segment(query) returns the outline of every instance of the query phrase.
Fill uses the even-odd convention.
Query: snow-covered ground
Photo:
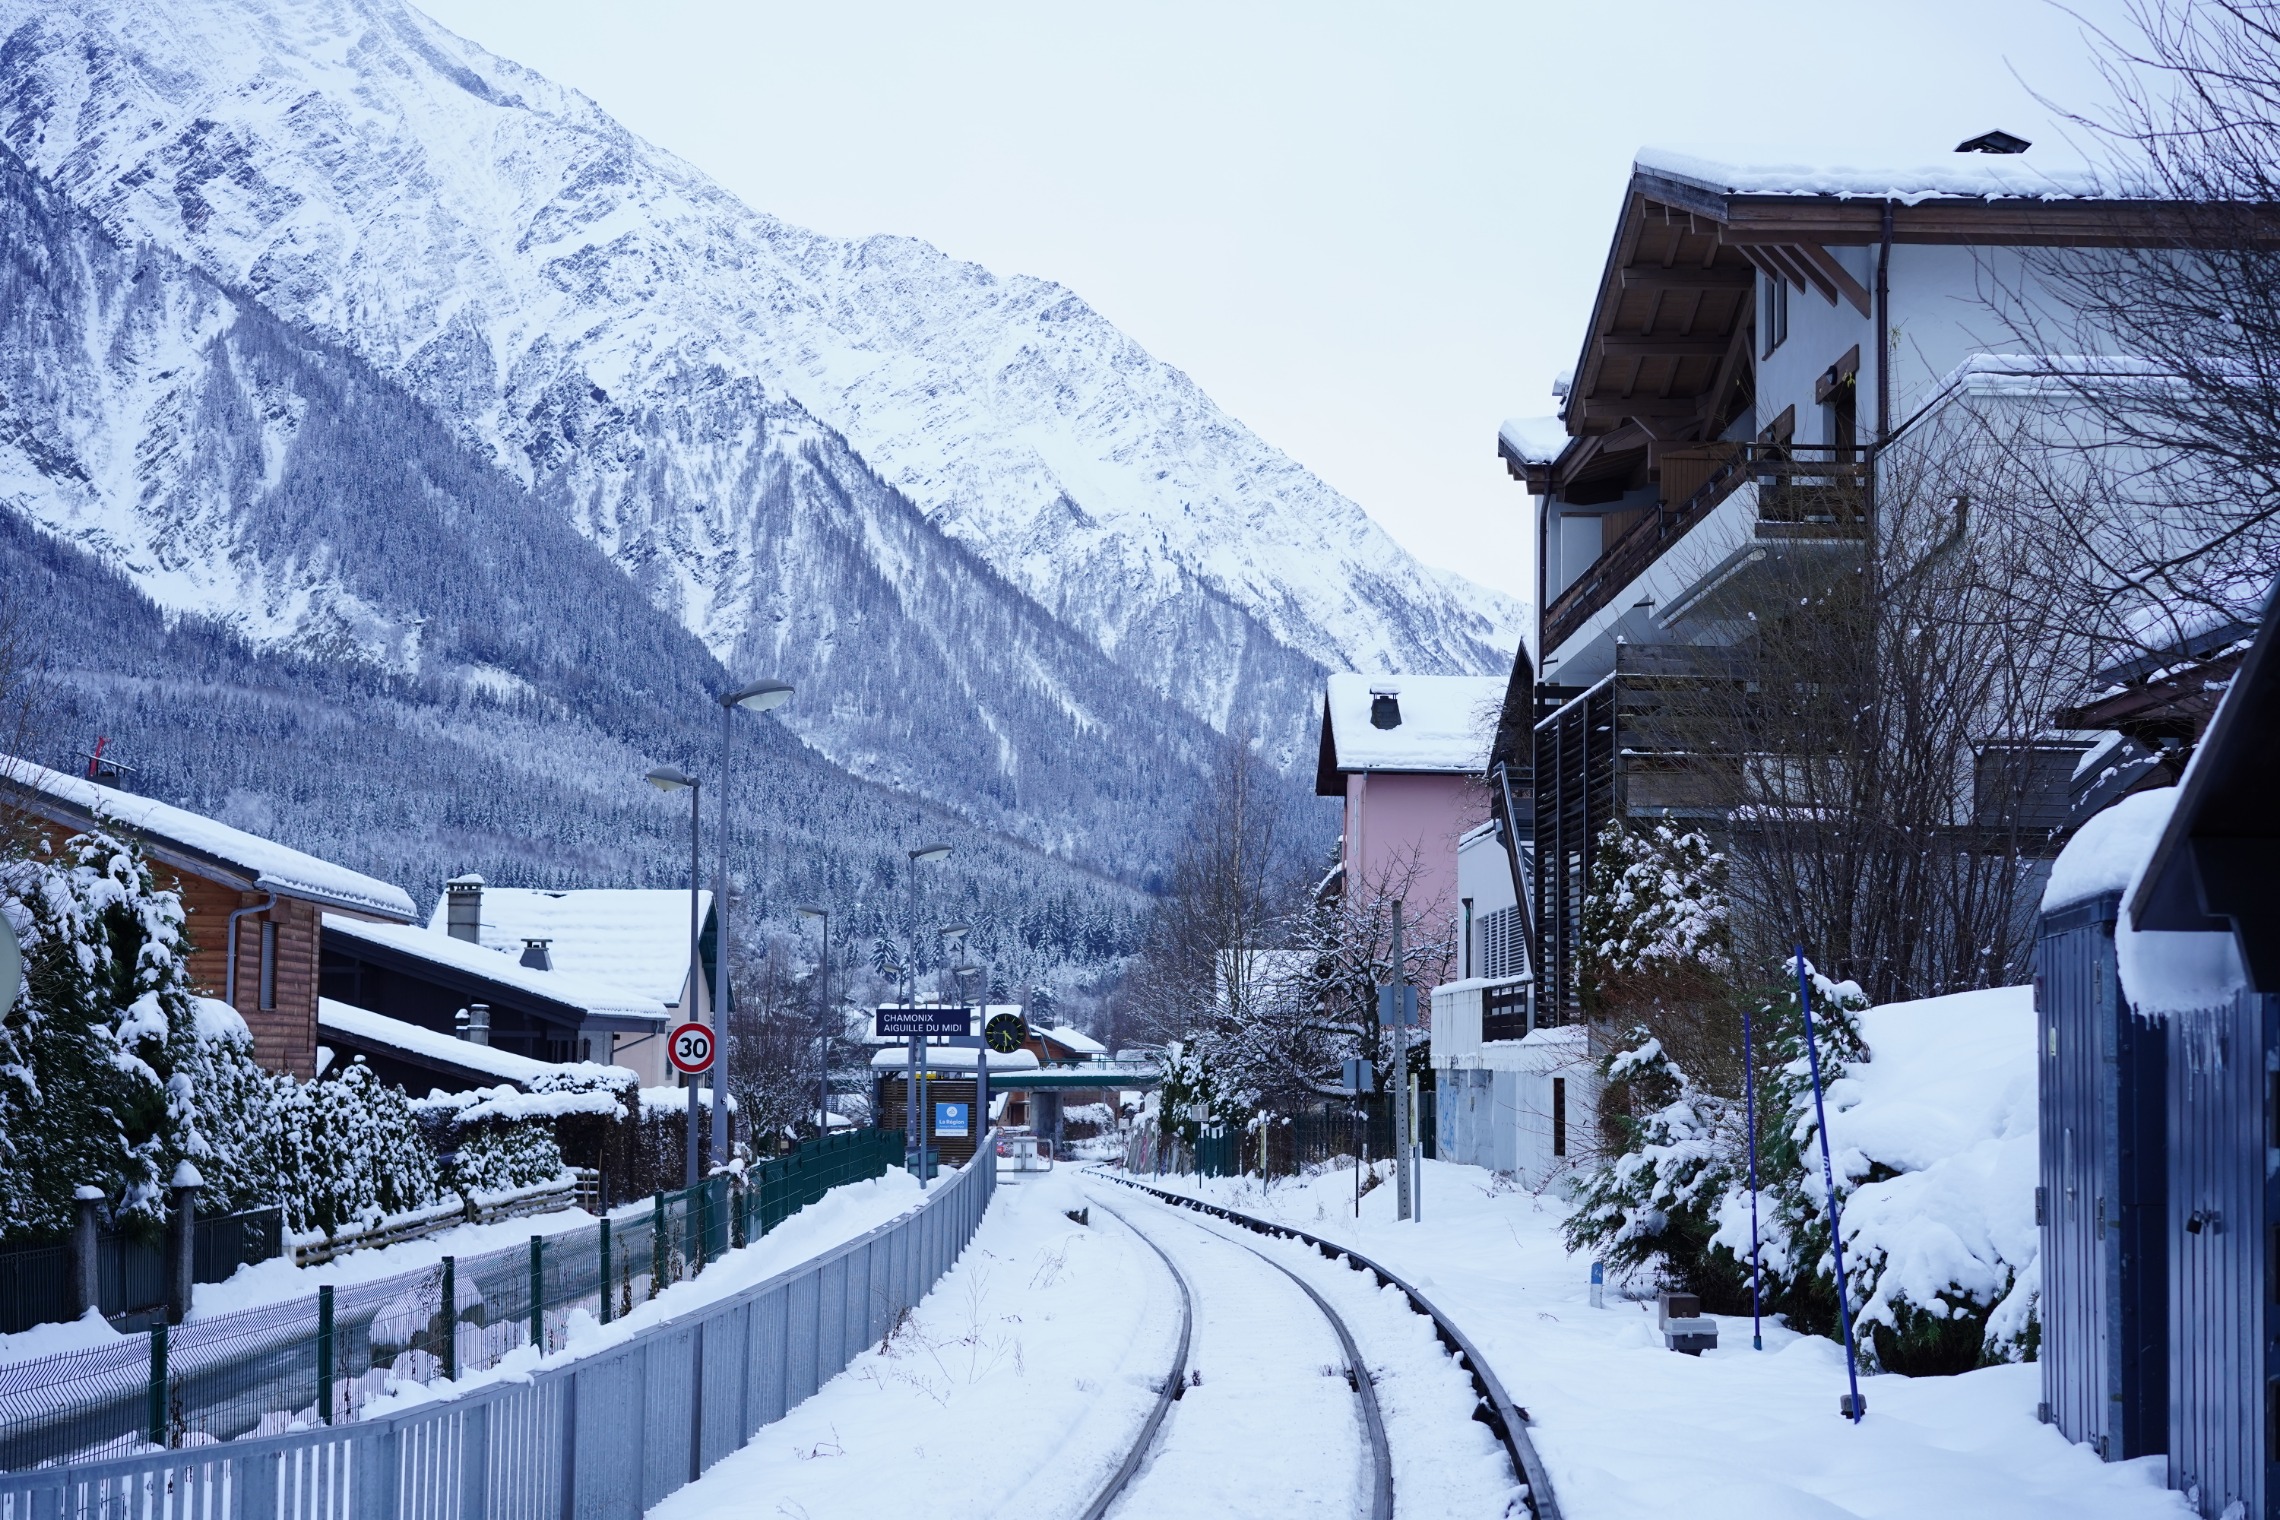
[[[1558,1232],[1567,1207],[1472,1167],[1426,1162],[1422,1223],[1396,1223],[1391,1185],[1368,1192],[1355,1220],[1351,1171],[1337,1169],[1307,1180],[1162,1179],[1164,1184],[1352,1245],[1408,1278],[1473,1337],[1515,1401],[1531,1413],[1531,1431],[1568,1520],[1624,1520],[1685,1514],[1692,1520],[1832,1520],[1843,1516],[2077,1520],[2190,1514],[2179,1496],[2163,1489],[2161,1458],[2108,1465],[2035,1420],[2040,1373],[2033,1363],[1984,1369],[1957,1377],[1865,1379],[1869,1416],[1856,1428],[1837,1414],[1846,1374],[1839,1345],[1767,1324],[1764,1352],[1751,1351],[1749,1318],[1720,1317],[1721,1347],[1696,1359],[1664,1350],[1651,1306],[1609,1294],[1605,1309],[1589,1307],[1588,1263],[1568,1256]]]
[[[809,1520],[914,1510],[938,1517],[1077,1516],[1120,1464],[1152,1406],[1179,1332],[1179,1291],[1135,1227],[1160,1242],[1189,1277],[1196,1297],[1189,1384],[1114,1516],[1352,1515],[1370,1470],[1340,1346],[1325,1320],[1299,1289],[1244,1248],[1257,1245],[1303,1270],[1345,1318],[1373,1372],[1392,1451],[1399,1516],[1503,1515],[1515,1487],[1490,1432],[1469,1419],[1473,1392],[1420,1319],[1357,1273],[1191,1216],[1069,1169],[1003,1183],[974,1243],[904,1327],[734,1456],[651,1512],[657,1520],[720,1520],[756,1516]],[[1089,1225],[1067,1214],[1089,1208]]]

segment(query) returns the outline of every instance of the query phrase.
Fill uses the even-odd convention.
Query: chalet
[[[179,807],[17,760],[0,756],[0,795],[57,843],[100,822],[137,837],[154,868],[180,893],[186,916],[192,978],[200,992],[235,1006],[253,1036],[255,1058],[266,1068],[307,1078],[317,1075],[322,921],[379,927],[404,925],[415,917],[415,904],[403,889]]]
[[[429,928],[522,960],[538,960],[551,969],[633,991],[649,1003],[667,1009],[675,1021],[711,1018],[711,986],[717,979],[717,921],[709,889],[696,893],[700,961],[707,973],[690,986],[690,892],[679,889],[594,889],[556,890],[488,887],[479,876],[466,875],[449,882],[430,919]]]
[[[1507,683],[1504,677],[1332,675],[1326,685],[1318,756],[1317,795],[1343,799],[1340,860],[1336,881],[1341,890],[1396,895],[1405,901],[1408,920],[1420,926],[1447,922],[1458,913],[1457,848],[1459,839],[1485,813],[1487,802],[1482,780]]]
[[[1746,606],[1771,585],[1837,578],[1870,544],[1877,460],[1903,434],[1946,426],[1971,405],[2033,407],[2051,360],[1991,350],[2005,329],[1983,292],[2032,286],[2028,249],[2127,245],[2159,238],[2157,206],[2098,198],[2093,186],[2040,173],[2020,157],[1965,154],[1930,170],[1872,173],[1736,167],[1650,150],[1636,159],[1573,370],[1557,387],[1559,415],[1504,423],[1498,452],[1536,500],[1538,681],[1504,726],[1528,730],[1533,846],[1529,884],[1547,1024],[1573,1016],[1581,896],[1596,836],[1615,817],[1722,817],[1653,717],[1659,683],[1716,679],[1717,651],[1741,638]],[[2026,735],[2027,763],[2063,822],[2067,788],[2088,741],[2045,744]]]
[[[537,945],[520,957],[418,925],[360,923],[328,914],[324,926],[322,1026],[328,1043],[363,1055],[381,1074],[416,1091],[467,1086],[466,1073],[494,1070],[501,1054],[529,1063],[597,1062],[631,1067],[646,1084],[664,1082],[663,1037],[675,1016],[671,1006],[639,990],[546,965]],[[523,1080],[513,1073],[497,1072],[487,1082]]]

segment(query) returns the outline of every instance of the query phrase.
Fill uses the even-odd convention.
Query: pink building
[[[1346,891],[1385,891],[1400,887],[1410,922],[1446,919],[1458,908],[1457,847],[1460,836],[1489,816],[1482,777],[1507,683],[1504,677],[1332,675],[1327,682],[1318,766],[1317,794],[1344,798],[1341,860]]]

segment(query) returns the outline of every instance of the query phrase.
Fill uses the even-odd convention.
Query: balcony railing
[[[1837,538],[1865,536],[1869,465],[1866,450],[1828,446],[1747,443],[1668,449],[1661,458],[1663,500],[1599,555],[1585,573],[1553,599],[1545,614],[1544,648],[1555,650],[1745,482],[1758,485],[1757,535],[1766,538]]]

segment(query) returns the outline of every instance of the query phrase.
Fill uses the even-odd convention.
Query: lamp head
[[[675,767],[661,766],[647,772],[645,779],[660,791],[669,792],[694,788],[699,784],[696,780]]]
[[[940,925],[936,932],[944,941],[956,942],[963,939],[971,930],[972,925],[962,922]]]
[[[814,904],[797,904],[795,908],[796,913],[803,917],[820,918],[828,918],[828,909],[822,906]]]
[[[793,695],[794,687],[789,683],[776,680],[762,680],[721,695],[718,700],[725,706],[760,712],[765,712],[781,705]]]
[[[952,851],[952,846],[946,843],[936,843],[919,846],[906,852],[913,862],[938,862],[948,857]]]

